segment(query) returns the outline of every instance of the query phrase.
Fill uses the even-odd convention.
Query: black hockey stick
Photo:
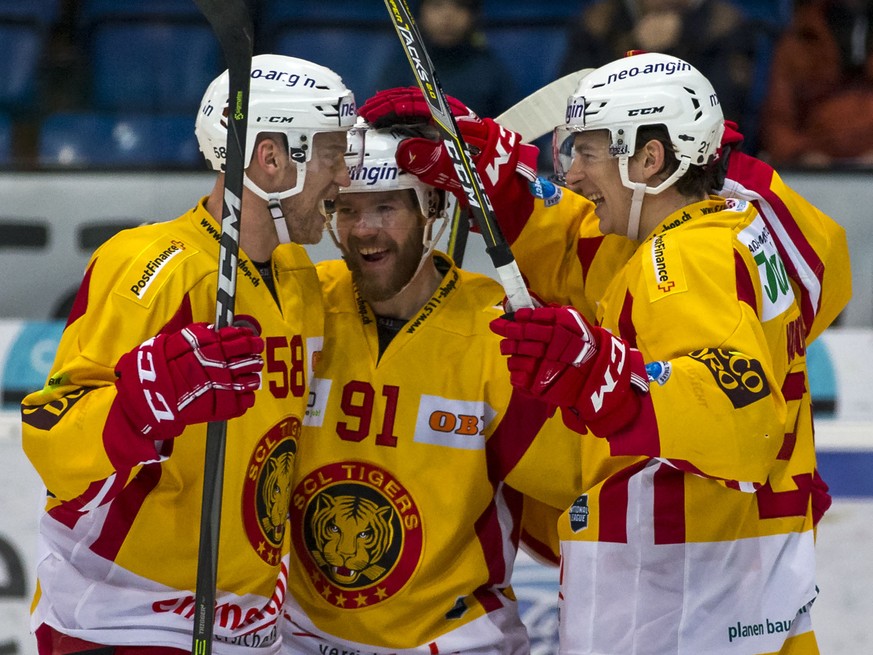
[[[461,137],[453,116],[448,108],[447,102],[422,39],[405,0],[384,0],[419,86],[427,102],[434,122],[442,135],[467,198],[474,218],[485,240],[487,252],[494,266],[507,297],[508,310],[534,306],[513,255],[495,220],[492,206],[469,154],[468,148]]]
[[[220,245],[215,330],[233,324],[244,170],[243,163],[245,149],[253,41],[253,25],[245,0],[194,0],[212,26],[225,57],[229,75],[227,130],[224,189]],[[207,429],[194,613],[192,651],[193,655],[211,655],[217,587],[218,553],[225,458],[226,421],[209,422]]]

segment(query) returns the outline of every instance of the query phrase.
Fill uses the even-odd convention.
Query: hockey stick
[[[496,117],[496,121],[510,130],[520,133],[524,142],[529,143],[549,133],[556,126],[562,123],[568,97],[574,93],[580,80],[594,69],[588,68],[568,74],[552,82],[532,93]],[[469,224],[460,205],[456,205],[448,241],[448,248],[452,258],[458,266],[462,266],[469,230]]]
[[[201,11],[210,22],[226,59],[229,74],[227,133],[223,205],[220,243],[215,325],[216,331],[233,323],[244,169],[243,160],[245,149],[253,40],[253,25],[245,0],[195,0]],[[217,587],[218,552],[225,457],[226,421],[208,423],[206,439],[201,517],[193,625],[192,654],[197,655],[211,655]]]
[[[574,93],[581,79],[595,69],[587,68],[566,75],[552,82],[532,93],[496,117],[495,121],[507,128],[521,134],[524,142],[529,143],[549,133],[557,126],[563,123],[568,97]]]
[[[433,120],[443,137],[446,147],[469,203],[472,214],[486,242],[486,250],[494,266],[507,298],[507,307],[514,310],[523,307],[532,307],[533,303],[514,257],[494,218],[492,205],[484,192],[481,180],[471,161],[468,148],[462,140],[429,56],[405,0],[384,0],[417,82],[428,104]]]

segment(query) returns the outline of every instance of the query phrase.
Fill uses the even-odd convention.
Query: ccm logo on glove
[[[263,366],[264,341],[247,328],[230,326],[217,331],[205,323],[194,323],[177,332],[153,337],[120,358],[116,370],[116,387],[125,415],[136,431],[150,439],[161,440],[177,437],[189,424],[226,420],[241,415],[254,404],[254,392],[260,387],[260,372]]]
[[[635,419],[640,409],[639,395],[649,391],[642,355],[624,341],[598,326],[592,326],[573,307],[548,307],[525,308],[490,322],[491,330],[504,338],[500,345],[502,355],[507,355],[511,382],[514,386],[550,404],[567,410],[598,436],[607,437],[628,425]]]

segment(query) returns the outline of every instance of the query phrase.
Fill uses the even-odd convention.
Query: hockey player
[[[814,471],[814,454],[812,449],[807,387],[803,375],[783,375],[789,365],[802,368],[804,337],[814,338],[833,320],[846,303],[851,293],[848,271],[848,252],[843,230],[783,184],[776,173],[762,162],[738,152],[731,152],[728,160],[728,146],[735,145],[739,138],[736,132],[727,132],[723,141],[722,166],[727,163],[727,178],[723,187],[733,195],[742,194],[755,203],[768,226],[766,247],[774,246],[781,257],[774,258],[772,251],[763,258],[762,271],[767,271],[768,263],[784,263],[787,276],[775,276],[762,286],[758,275],[750,275],[744,288],[751,284],[756,290],[740,304],[746,314],[753,301],[758,304],[766,293],[777,293],[775,299],[784,302],[783,289],[788,282],[803,316],[803,321],[788,321],[787,327],[781,324],[790,314],[761,317],[765,343],[782,339],[772,352],[778,362],[769,362],[770,374],[786,381],[786,389],[769,382],[772,399],[763,401],[785,417],[786,437],[780,431],[777,441],[784,445],[773,462],[772,452],[757,462],[759,469],[753,476],[749,471],[726,470],[738,462],[726,457],[717,465],[727,467],[723,472],[712,472],[712,461],[695,473],[709,474],[712,479],[725,478],[723,483],[708,482],[711,492],[713,484],[725,487],[716,493],[727,493],[745,475],[757,480],[745,480],[744,489],[759,487],[756,494],[734,495],[727,502],[746,503],[751,511],[744,514],[736,505],[731,516],[713,510],[722,506],[717,498],[708,500],[693,487],[703,484],[703,479],[683,474],[681,485],[675,483],[676,474],[668,464],[663,469],[653,460],[641,457],[640,464],[658,468],[659,474],[649,470],[640,476],[632,468],[625,469],[626,480],[614,469],[603,469],[633,442],[612,437],[604,441],[587,438],[583,458],[583,477],[588,472],[586,487],[592,493],[582,494],[560,524],[568,555],[565,561],[563,594],[570,596],[562,611],[563,653],[594,652],[638,653],[660,652],[776,652],[817,653],[807,613],[796,611],[815,595],[810,584],[815,569],[811,558],[811,525],[827,507],[828,501]],[[619,297],[627,282],[626,271],[615,281],[607,300],[603,299],[604,291],[618,269],[637,245],[620,234],[602,235],[592,202],[573,193],[556,189],[547,199],[532,200],[525,192],[528,180],[519,173],[525,172],[526,146],[520,145],[517,136],[486,119],[480,120],[456,105],[452,109],[459,118],[458,124],[467,141],[477,149],[477,167],[494,203],[497,216],[532,287],[548,300],[576,304],[587,318],[594,318],[598,300],[604,302],[597,314],[613,332],[640,346],[636,329],[656,340],[654,344],[641,340],[648,347],[673,347],[688,334],[683,324],[688,317],[690,326],[700,321],[703,311],[707,320],[723,317],[723,313],[704,296],[696,318],[679,311],[654,336],[647,320],[640,320],[645,306],[648,318],[649,306],[640,301],[650,293],[643,287]],[[637,530],[635,523],[627,518],[630,499],[640,509],[638,490],[658,488],[648,507],[648,515],[657,517],[657,522],[648,521],[651,529],[673,526],[679,529],[671,535],[661,529],[659,538],[674,543],[670,548],[660,548],[661,553],[686,549],[695,557],[705,550],[717,555],[710,573],[695,575],[691,567],[686,569],[685,578],[696,583],[724,577],[729,581],[725,586],[700,584],[694,591],[707,597],[687,598],[697,612],[676,612],[675,616],[684,622],[678,627],[653,621],[654,614],[645,615],[647,609],[665,608],[671,599],[684,600],[675,591],[649,599],[643,596],[627,597],[625,591],[632,586],[627,577],[609,579],[608,572],[594,567],[613,556],[585,558],[597,548],[597,539],[603,539],[598,552],[603,553],[608,549],[622,550],[621,542],[634,543],[625,530]],[[661,83],[671,90],[669,72],[683,69],[675,59],[659,59],[652,61],[641,60],[629,61],[623,70],[617,63],[612,81],[622,80],[621,84],[611,82],[608,76],[598,82],[610,82],[597,93],[586,93],[592,102],[589,111],[600,103],[607,103],[613,93],[640,101],[626,108],[639,118],[625,126],[635,132],[642,119],[644,109],[673,106],[662,94],[649,95],[643,87],[633,85],[641,80],[651,82],[651,90]],[[686,416],[684,408],[693,409],[686,399],[697,397],[702,402],[716,399],[701,394],[697,382],[705,382],[705,366],[687,394],[677,394],[677,401],[669,410],[677,423],[670,428],[668,419],[657,414],[661,451],[650,446],[652,455],[658,452],[679,471],[694,469],[695,462],[689,456],[690,466],[668,458],[675,443],[668,435],[676,428],[680,434],[693,435],[694,421],[701,418],[696,410]],[[717,561],[719,551],[743,553],[742,549],[759,549],[779,566],[772,571],[778,585],[762,590],[751,584],[748,595],[738,599],[737,592],[746,589],[737,579],[743,565]],[[452,177],[443,155],[435,152],[435,145],[411,139],[397,154],[402,167],[415,170],[424,179],[433,180],[444,186],[451,186]],[[422,105],[408,88],[379,93],[361,108],[361,113],[375,121],[385,114],[388,120],[396,120],[398,114],[411,117],[422,114]],[[602,524],[605,517],[598,516],[603,491],[617,494],[620,512],[611,515],[617,520],[611,525]],[[689,220],[689,227],[677,230],[687,220],[680,211],[676,221],[664,221],[665,225],[676,223],[659,242],[681,238],[672,234],[694,233],[703,220]],[[688,502],[686,511],[678,515],[666,512],[673,489],[672,500],[685,496]],[[773,617],[763,615],[781,601],[785,601],[779,611],[788,615],[778,625]],[[713,622],[722,610],[727,618],[733,613],[744,613],[745,617],[730,624]],[[670,293],[677,305],[699,294],[699,290]],[[629,211],[622,227],[628,227],[634,192],[629,189],[630,198],[619,198]],[[660,384],[653,383],[653,392],[639,399],[665,397]],[[611,127],[597,120],[593,113],[580,113],[592,126]],[[783,575],[790,560],[797,565],[795,580]],[[589,190],[571,175],[567,186],[582,191]],[[673,371],[671,395],[682,378],[677,366]],[[737,287],[737,282],[722,279],[720,293]],[[642,190],[637,195],[646,195],[642,207],[655,205],[659,202]],[[700,433],[709,445],[709,437],[722,433],[708,427]],[[650,306],[659,313],[671,304],[663,299]],[[653,487],[635,486],[646,474],[652,478]],[[596,586],[586,587],[584,578],[599,573]],[[519,371],[519,384],[533,384],[532,378]],[[750,272],[747,251],[738,262]],[[598,588],[604,592],[599,605],[592,602]],[[604,193],[593,194],[605,212]],[[717,290],[720,281],[703,280],[708,287]],[[684,369],[694,360],[686,355],[680,358]],[[682,270],[689,285],[692,278],[686,263]],[[609,433],[610,427],[607,421],[598,425],[602,433]],[[662,75],[643,73],[649,63],[653,72],[660,68]],[[760,258],[766,251],[762,240],[756,248]],[[660,254],[651,256],[651,268],[664,253]],[[619,153],[626,143],[611,143]],[[717,458],[725,451],[715,450],[708,454]],[[545,327],[541,333],[551,336],[553,328]],[[687,135],[683,132],[677,142],[681,147]],[[577,315],[572,322],[578,326],[584,319]],[[622,215],[621,209],[612,208],[612,216]],[[794,636],[782,644],[789,629]],[[708,326],[699,334],[712,336]],[[726,425],[718,425],[717,417],[712,425],[723,430]],[[761,481],[768,464],[770,476]],[[651,562],[650,571],[657,571],[659,565]],[[752,463],[752,452],[742,454]],[[642,262],[638,252],[635,258],[637,267]],[[542,345],[524,345],[542,351]],[[559,367],[553,371],[558,378],[563,368]],[[640,532],[630,535],[639,543]],[[795,420],[797,432],[788,431]],[[754,520],[758,512],[767,519]],[[516,358],[512,365],[521,364],[524,360]],[[718,366],[717,359],[708,359],[709,363]],[[664,375],[660,380],[667,383],[669,375]],[[636,393],[628,393],[627,398],[636,398]],[[777,268],[770,268],[774,274],[782,272]],[[619,351],[625,346],[616,340]],[[711,143],[703,152],[711,153]],[[577,561],[584,563],[570,570]],[[617,597],[618,607],[610,604]],[[696,268],[694,278],[700,284]],[[673,340],[678,327],[680,336]],[[589,423],[598,424],[595,416]],[[681,261],[686,261],[684,248]]]
[[[40,655],[83,653],[190,653],[207,421],[227,421],[227,446],[213,647],[217,655],[278,652],[278,619],[287,586],[288,548],[285,538],[289,484],[307,400],[311,358],[322,348],[323,308],[316,272],[300,243],[318,242],[325,226],[319,203],[350,183],[343,155],[355,112],[353,95],[334,72],[305,60],[264,54],[253,58],[235,314],[245,327],[227,327],[216,333],[207,323],[214,321],[225,153],[228,80],[226,71],[207,88],[194,126],[201,150],[218,175],[211,193],[178,219],[124,231],[99,248],[89,263],[45,387],[27,396],[22,405],[23,447],[47,488],[47,502],[39,525],[38,583],[31,616]]]
[[[352,169],[351,186],[341,191],[332,206],[330,224],[344,259],[317,264],[326,304],[325,347],[316,363],[311,402],[304,427],[291,496],[291,538],[293,549],[282,651],[288,655],[332,653],[475,653],[483,655],[527,655],[531,648],[509,583],[518,544],[524,490],[545,506],[563,508],[572,501],[578,480],[578,440],[555,416],[537,439],[532,439],[550,414],[544,404],[512,390],[497,336],[489,331],[489,322],[501,314],[502,287],[488,277],[459,270],[446,255],[432,250],[446,219],[445,194],[397,168],[394,149],[407,132],[388,129],[367,132],[364,165]]]
[[[564,653],[818,653],[809,612],[816,595],[813,508],[816,502],[815,457],[801,310],[769,229],[751,203],[713,196],[712,166],[724,127],[719,102],[709,82],[688,63],[672,57],[648,54],[616,61],[587,75],[567,105],[565,133],[573,146],[565,183],[594,202],[603,233],[626,234],[638,247],[599,301],[595,327],[570,306],[519,310],[513,320],[499,319],[492,326],[502,336],[514,385],[562,409],[567,423],[588,434],[583,449],[584,490],[559,522],[562,556],[560,642]],[[639,457],[635,464],[597,476],[585,474],[618,455]]]

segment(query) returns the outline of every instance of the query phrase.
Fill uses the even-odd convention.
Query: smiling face
[[[609,154],[609,134],[605,129],[587,132],[579,132],[574,135],[572,164],[566,174],[566,184],[568,188],[586,197],[595,204],[595,211],[600,221],[600,229],[605,234],[625,234],[631,205],[632,191],[623,185],[619,169],[618,159]],[[632,157],[630,164],[632,171],[634,162]]]
[[[337,237],[354,280],[363,298],[371,303],[390,299],[407,285],[418,269],[423,253],[424,218],[418,210],[413,191],[404,189],[382,192],[341,193],[335,201]]]

